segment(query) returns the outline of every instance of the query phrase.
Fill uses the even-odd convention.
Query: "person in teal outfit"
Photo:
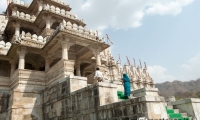
[[[130,98],[130,94],[131,90],[130,85],[130,79],[127,74],[123,74],[122,83],[123,81],[124,89],[124,95],[125,99],[126,99]]]

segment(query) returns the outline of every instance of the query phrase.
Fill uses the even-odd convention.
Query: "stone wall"
[[[46,88],[43,93],[44,93],[44,117],[42,117],[46,120],[55,120],[53,119],[60,120],[104,120],[108,119],[112,120],[125,119],[135,119],[141,117],[145,117],[151,119],[159,119],[163,118],[168,119],[164,104],[164,99],[158,96],[157,89],[145,89],[137,90],[135,95],[139,95],[139,97],[130,99],[125,101],[118,101],[117,94],[117,85],[109,83],[99,83],[93,84],[73,92],[70,92],[70,79],[68,79],[56,83],[50,87]],[[146,92],[148,94],[143,94]]]
[[[3,91],[9,91],[10,89],[10,81],[9,77],[4,77],[0,76],[0,90]]]
[[[40,91],[37,87],[33,87],[29,86],[29,87],[22,86],[18,86],[18,87],[11,91],[10,94],[9,102],[8,115],[7,117],[10,117],[9,120],[43,120],[42,115],[43,111],[42,110],[42,106],[43,100]]]
[[[46,120],[55,118],[64,119],[64,118],[69,119],[79,115],[82,111],[84,114],[85,110],[91,110],[102,105],[104,105],[112,103],[117,102],[117,86],[113,84],[105,83],[98,83],[91,85],[87,87],[83,87],[81,90],[80,87],[76,88],[80,90],[73,91],[76,85],[78,86],[83,81],[82,83],[87,83],[87,81],[83,79],[83,80],[79,79],[79,83],[79,84],[74,84],[78,83],[76,79],[72,77],[72,79],[61,80],[61,81],[54,84],[49,87],[45,88],[43,94],[44,92],[44,119]],[[73,85],[74,87],[69,87]]]
[[[47,85],[53,84],[59,80],[66,77],[70,75],[74,75],[74,61],[72,60],[61,60],[59,61],[54,65],[46,72],[46,81]]]
[[[43,87],[45,84],[45,79],[46,75],[45,72],[41,71],[29,70],[23,69],[19,69],[15,71],[11,78],[11,88],[15,88],[13,87],[20,85],[18,84],[28,87],[28,86],[37,87]]]
[[[0,91],[0,120],[6,120],[8,107],[9,96],[8,91]]]
[[[166,105],[164,97],[160,97],[158,94],[158,89],[156,88],[143,88],[133,91],[132,92],[133,97],[140,98],[145,102],[147,111],[147,116],[143,116],[149,119],[168,119],[167,113],[166,112],[165,105]]]
[[[7,111],[8,105],[8,101],[9,95],[7,90],[7,92],[3,91],[0,91],[0,113],[3,113]]]
[[[196,120],[200,120],[200,99],[194,98],[187,98],[189,99],[185,99],[171,102],[171,104],[172,104],[174,108],[179,109],[180,112],[183,113],[187,113],[187,115],[191,117],[195,117],[198,119]]]

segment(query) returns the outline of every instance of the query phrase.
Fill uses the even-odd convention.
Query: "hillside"
[[[194,98],[199,97],[200,99],[200,79],[195,80],[197,81],[193,80],[185,82],[174,80],[176,81],[171,82],[167,82],[156,84],[155,87],[159,89],[159,95],[167,97],[168,96],[174,96],[178,99],[183,98],[196,97]]]

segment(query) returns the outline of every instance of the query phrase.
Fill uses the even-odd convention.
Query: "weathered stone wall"
[[[59,82],[51,86],[46,88],[44,91],[44,116],[45,120],[48,119],[58,118],[62,119],[66,118],[67,119],[72,118],[78,115],[86,110],[91,110],[102,105],[104,105],[112,103],[117,102],[117,86],[113,84],[105,83],[99,83],[88,86],[73,92],[74,91],[70,86],[74,85],[74,81],[73,83],[71,79],[66,79],[65,81],[61,82]],[[87,83],[87,81],[84,82]]]
[[[74,71],[74,61],[72,60],[61,60],[59,61],[46,72],[46,84],[48,85],[56,83],[57,81],[70,75],[73,75]]]
[[[71,94],[70,96],[64,97],[64,99],[60,100],[60,102],[57,101],[53,103],[47,104],[44,107],[46,112],[45,115],[45,120],[55,120],[53,119],[62,120],[117,120],[136,119],[140,117],[153,118],[151,117],[157,118],[161,118],[160,114],[159,112],[158,116],[151,116],[155,110],[153,109],[157,109],[160,112],[161,112],[158,105],[161,103],[158,103],[155,107],[149,102],[147,102],[145,97],[130,99],[125,101],[119,102],[114,102],[116,103],[100,106],[99,96],[98,95],[100,91],[98,91],[94,85],[93,88],[84,89],[82,92],[76,92]],[[151,107],[154,107],[150,110],[147,109]],[[163,118],[167,118],[165,115]]]
[[[17,69],[19,70],[16,70],[10,79],[11,79],[11,88],[14,88],[15,86],[22,85],[27,87],[28,89],[28,86],[35,87],[43,87],[45,84],[46,75],[45,72],[41,71],[29,70],[23,69],[25,70],[21,69]]]
[[[8,104],[8,100],[9,96],[8,93],[4,92],[2,93],[0,93],[0,113],[2,113],[7,112]]]
[[[42,107],[43,99],[41,95],[43,95],[38,91],[42,91],[38,89],[40,88],[36,88],[29,86],[25,87],[23,86],[19,86],[10,92],[9,106],[8,111],[9,120],[43,120],[42,116],[43,110],[42,112]]]
[[[132,91],[132,95],[137,98],[141,98],[143,102],[144,101],[145,102],[148,116],[146,117],[149,119],[168,119],[167,112],[166,114],[165,103],[166,105],[164,98],[165,97],[160,97],[158,94],[158,89],[156,88],[142,88],[134,91]]]
[[[187,113],[188,116],[195,117],[198,119],[196,120],[200,120],[200,99],[194,98],[187,98],[189,99],[185,99],[171,102],[171,104],[172,104],[174,108],[179,109],[180,112],[183,113]]]
[[[6,120],[8,107],[9,96],[8,91],[0,91],[0,120]]]
[[[157,89],[151,89],[145,90],[147,89],[138,90],[135,95],[140,95],[140,97],[131,99],[124,101],[118,102],[117,95],[117,85],[108,83],[97,83],[84,88],[78,90],[74,92],[70,92],[70,80],[67,80],[59,83],[59,82],[49,87],[44,90],[44,119],[47,120],[55,120],[53,119],[60,120],[104,120],[108,119],[112,120],[125,119],[135,119],[141,117],[145,117],[151,119],[155,119],[168,118],[165,109],[162,99],[157,95]],[[143,94],[146,92],[148,94]]]
[[[0,76],[0,91],[9,91],[10,89],[10,78],[8,77],[4,77]]]

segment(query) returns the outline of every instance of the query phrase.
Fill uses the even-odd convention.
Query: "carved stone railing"
[[[44,44],[45,46],[46,40],[46,36],[44,39],[42,36],[38,36],[35,34],[31,35],[28,31],[28,33],[25,33],[23,30],[22,33],[19,37],[15,35],[14,35],[12,39],[12,43],[22,44],[23,45],[36,48],[43,48]]]
[[[0,55],[7,55],[8,52],[11,46],[11,43],[9,42],[5,43],[4,41],[0,41]]]
[[[51,1],[64,5],[66,5],[65,2],[64,2],[61,0],[51,0]]]
[[[106,42],[102,39],[99,39],[99,37],[95,35],[97,34],[91,30],[86,29],[88,28],[84,28],[81,26],[77,26],[77,24],[73,24],[69,21],[68,20],[67,24],[65,20],[62,21],[64,22],[60,24],[56,29],[50,36],[47,40],[47,42],[49,41],[60,31],[66,32],[71,34],[76,35],[80,37],[81,37],[91,40],[103,43],[104,43]]]
[[[33,23],[36,19],[35,15],[26,14],[23,12],[16,11],[12,11],[12,17],[13,17],[27,21],[28,21]]]
[[[18,71],[17,69],[11,77],[11,87],[15,87],[14,86],[19,84],[22,85],[31,85],[40,86],[44,86],[45,84],[45,80],[46,76],[45,72],[39,71],[30,70],[24,69],[18,69]]]
[[[26,7],[28,8],[29,6],[30,5],[23,2],[25,1],[15,0],[9,0],[15,4]]]
[[[47,4],[45,5],[44,6],[43,10],[45,10],[59,15],[63,16],[63,17],[71,19],[76,21],[82,24],[84,24],[83,20],[81,20],[77,19],[77,16],[73,14],[72,14],[68,11],[64,10],[66,9],[61,9],[52,5]]]
[[[0,33],[3,33],[5,29],[7,24],[7,20],[4,19],[3,21],[0,21]]]
[[[45,4],[43,10],[48,11],[52,13],[53,13],[63,16],[63,17],[71,19],[76,21],[84,25],[86,24],[81,20],[77,19],[76,15],[74,15],[70,13],[64,9],[61,9],[52,5],[51,6],[47,4],[46,6]],[[24,13],[25,12],[13,11],[12,10],[12,14],[11,16],[16,18],[31,22],[34,23],[37,17],[37,16]]]

